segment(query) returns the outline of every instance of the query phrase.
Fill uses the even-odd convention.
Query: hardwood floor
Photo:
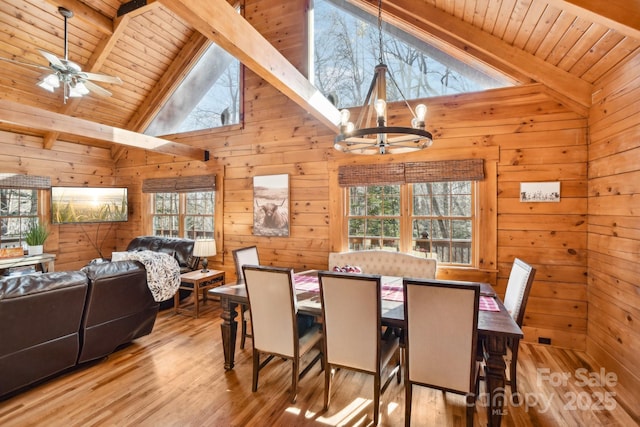
[[[261,372],[258,392],[251,393],[251,359],[250,340],[246,349],[236,351],[236,368],[230,372],[224,372],[222,346],[220,340],[219,302],[208,301],[199,319],[173,314],[172,310],[160,312],[153,332],[105,359],[55,378],[0,403],[0,426],[84,426],[369,426],[372,419],[372,377],[344,370],[336,373],[330,409],[323,414],[323,377],[318,364],[300,382],[297,404],[289,404],[290,366],[282,361],[275,361]],[[521,391],[525,397],[520,405],[507,405],[502,426],[634,426],[638,425],[616,401],[614,380],[606,389],[596,384],[604,382],[588,376],[600,371],[585,354],[538,345],[521,344],[519,370]],[[464,426],[465,409],[463,397],[418,387],[414,391],[413,426]],[[404,426],[404,386],[393,381],[381,399],[381,426]],[[480,398],[475,417],[475,426],[487,425],[484,400]]]

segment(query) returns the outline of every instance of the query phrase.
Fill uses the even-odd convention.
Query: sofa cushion
[[[31,384],[62,371],[75,365],[80,345],[79,332],[88,285],[87,276],[81,272],[51,272],[38,275],[13,277],[0,280],[0,325],[2,325],[2,336],[0,340],[0,396]]]
[[[78,359],[78,364],[106,356],[114,351],[120,346],[151,332],[155,322],[159,304],[154,301],[152,294],[147,285],[147,274],[145,268],[139,261],[117,261],[109,263],[87,266],[83,268],[89,279],[89,288],[85,312],[82,324],[82,347]]]

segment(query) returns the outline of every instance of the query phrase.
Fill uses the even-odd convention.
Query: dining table
[[[484,374],[488,395],[486,402],[488,423],[490,427],[500,426],[504,408],[506,376],[506,359],[508,339],[524,337],[522,331],[496,294],[491,285],[487,283],[428,279],[439,283],[460,284],[477,283],[480,287],[480,297],[478,317],[478,339],[484,355]],[[236,319],[238,315],[237,306],[249,304],[245,284],[228,284],[209,290],[209,295],[219,297],[222,310],[221,332],[224,354],[224,370],[232,370],[234,366],[236,339],[238,325]],[[384,326],[403,329],[405,325],[402,283],[403,277],[382,276],[381,285],[381,319]],[[296,293],[298,312],[319,317],[322,313],[317,274],[319,270],[310,270],[294,274],[293,280]]]

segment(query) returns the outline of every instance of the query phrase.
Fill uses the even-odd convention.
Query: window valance
[[[393,163],[391,164],[378,164],[360,165],[340,166],[339,171],[339,185],[344,186],[370,185],[383,184],[397,184],[405,182],[404,173],[404,163]]]
[[[180,192],[214,191],[215,191],[215,175],[205,175],[201,176],[180,177],[168,178],[151,178],[143,180],[142,193]]]
[[[51,181],[50,177],[4,173],[0,173],[0,188],[11,188],[34,189],[51,189]]]
[[[339,185],[344,187],[349,186],[361,186],[381,184],[396,184],[420,182],[467,181],[479,181],[484,179],[484,159],[466,159],[464,160],[454,160],[423,162],[415,162],[384,164],[358,165],[343,165],[339,167],[338,174]]]

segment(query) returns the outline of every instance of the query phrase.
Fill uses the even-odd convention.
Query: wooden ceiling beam
[[[199,0],[158,0],[184,19],[201,33],[223,48],[250,69],[324,124],[337,132],[340,115],[336,107],[270,43],[225,0],[210,0],[206,2]]]
[[[73,12],[74,13],[74,17],[88,23],[104,34],[111,35],[113,32],[113,20],[97,11],[79,0],[47,0],[47,2],[57,7],[63,7]]]
[[[402,23],[402,27],[415,27],[431,35],[453,47],[462,48],[466,51],[476,50],[489,57],[493,63],[502,63],[507,69],[512,68],[538,82],[545,84],[555,91],[573,101],[585,107],[590,107],[591,101],[592,85],[585,81],[529,53],[504,42],[498,38],[455,17],[427,3],[421,3],[418,10],[415,0],[395,0],[391,2],[383,2],[383,19],[387,20],[390,16]],[[374,10],[377,15],[377,0],[347,0],[369,11]]]
[[[183,157],[201,161],[209,161],[209,152],[205,150],[185,144],[170,141],[141,134],[127,130],[101,124],[37,108],[6,100],[0,99],[0,123],[27,129],[48,132],[54,132],[88,138],[175,156]]]
[[[130,13],[116,19],[113,25],[113,30],[111,34],[105,34],[100,42],[99,42],[84,68],[90,72],[99,72],[107,58],[111,53],[115,46],[118,40],[124,32],[131,19],[157,6],[155,1],[147,1],[146,5],[141,7]],[[73,114],[79,107],[82,98],[72,98],[57,111],[64,114]],[[54,132],[46,133],[43,139],[43,148],[48,149],[52,149],[60,134]],[[112,156],[118,153],[112,151]]]
[[[209,40],[200,33],[196,31],[187,43],[172,62],[169,68],[155,86],[151,93],[146,98],[129,121],[126,127],[137,132],[143,132],[183,80],[185,76],[198,61],[202,53],[210,44]],[[123,154],[125,150],[124,146],[113,147],[112,154],[112,158],[117,161]]]
[[[640,40],[640,9],[637,1],[627,0],[547,0],[550,6],[563,10],[576,15],[588,21],[591,21],[612,29],[623,35],[630,37],[636,40]]]

